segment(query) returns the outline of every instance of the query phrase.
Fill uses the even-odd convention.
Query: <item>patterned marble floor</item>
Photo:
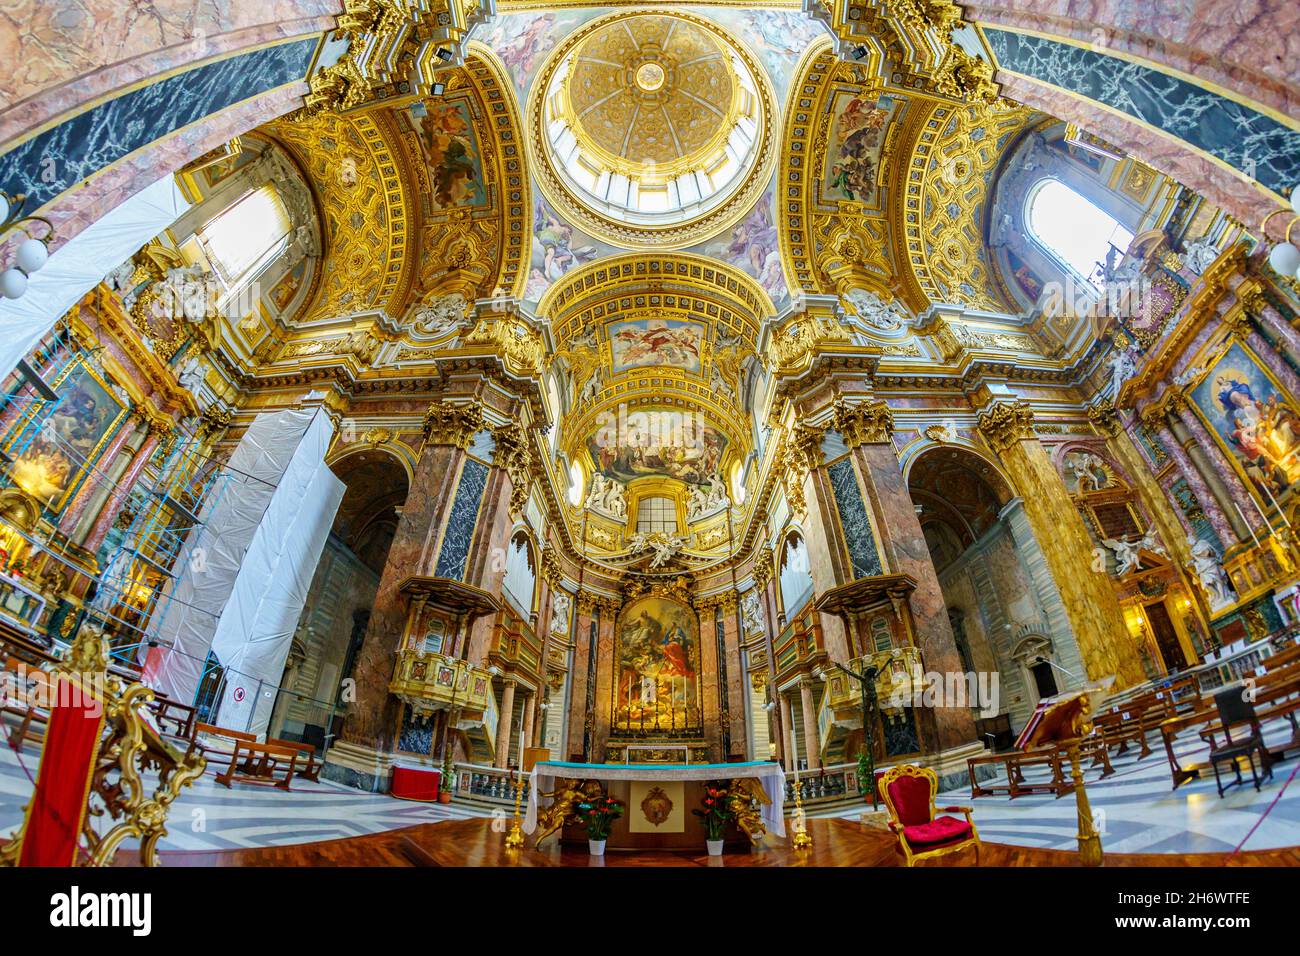
[[[1095,771],[1089,773],[1088,792],[1108,851],[1183,853],[1300,846],[1300,761],[1294,757],[1274,767],[1274,778],[1257,794],[1251,786],[1232,790],[1221,800],[1217,797],[1212,776],[1195,780],[1172,792],[1162,749],[1139,761],[1135,751],[1113,760],[1117,773],[1104,781],[1094,781]],[[464,806],[411,803],[380,795],[366,794],[324,781],[296,783],[292,793],[244,784],[229,790],[217,784],[209,773],[183,794],[172,810],[168,836],[159,847],[176,850],[213,850],[285,845],[368,834],[417,824],[484,814]],[[1075,813],[1073,796],[1028,795],[1012,801],[1000,796],[971,799],[969,789],[946,792],[940,802],[971,804],[982,836],[990,842],[1066,850],[1075,848]],[[0,835],[7,835],[20,824],[22,808],[30,793],[37,758],[31,749],[20,759],[8,746],[0,746]],[[1203,759],[1205,746],[1189,740],[1180,744],[1179,751]],[[1285,738],[1284,727],[1266,728],[1269,740]],[[855,818],[862,812],[855,808],[827,814]]]
[[[1129,853],[1186,853],[1268,849],[1300,845],[1300,762],[1294,755],[1273,767],[1274,777],[1257,794],[1246,775],[1244,788],[1233,787],[1220,800],[1210,771],[1172,791],[1168,763],[1160,740],[1152,735],[1152,754],[1138,761],[1136,748],[1112,761],[1117,773],[1099,782],[1095,770],[1087,773],[1087,791],[1105,850]],[[1040,848],[1074,850],[1078,844],[1074,795],[1057,798],[1049,794],[1030,794],[1012,800],[1002,795],[971,798],[969,787],[941,794],[939,804],[970,805],[981,837],[988,841]],[[1184,764],[1204,762],[1209,747],[1196,738],[1176,742],[1176,751]],[[1285,741],[1289,729],[1280,722],[1264,727],[1268,743]],[[862,811],[857,808],[833,815],[857,818]],[[1027,771],[1025,777],[1046,779],[1049,774]]]

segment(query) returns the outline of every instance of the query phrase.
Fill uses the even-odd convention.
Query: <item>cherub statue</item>
[[[567,778],[559,780],[554,791],[541,793],[539,797],[552,800],[547,807],[538,807],[538,823],[533,847],[538,847],[549,836],[559,831],[574,814],[574,808],[577,804],[603,795],[603,789],[597,781],[579,781]]]

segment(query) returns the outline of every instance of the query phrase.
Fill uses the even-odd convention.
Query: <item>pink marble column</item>
[[[748,742],[746,712],[746,682],[739,644],[739,637],[736,605],[724,606],[723,616],[726,668],[730,749],[726,756],[745,756],[748,752]]]
[[[722,750],[721,715],[717,645],[715,626],[716,606],[711,605],[699,609],[698,615],[700,642],[700,689],[705,739],[709,748],[710,760],[724,761],[726,757]]]
[[[573,633],[574,649],[571,676],[572,685],[568,723],[567,752],[557,757],[565,760],[571,755],[582,754],[587,717],[586,703],[588,682],[593,679],[590,641],[589,637],[591,624],[595,617],[596,612],[589,599],[580,595],[574,600],[575,628]]]
[[[65,534],[69,534],[76,526],[101,484],[108,480],[106,473],[127,440],[135,434],[139,419],[132,414],[119,428],[107,447],[95,460],[88,463],[88,467],[80,487],[71,502],[65,509],[59,520],[58,529]]]
[[[1239,505],[1241,512],[1239,519],[1252,526],[1262,520],[1248,500],[1249,492],[1244,481],[1233,468],[1218,442],[1204,426],[1195,412],[1189,409],[1179,412],[1179,416],[1201,450],[1214,474],[1226,488],[1232,500]],[[1250,539],[1248,533],[1242,540]]]
[[[227,0],[212,4],[197,4],[191,0],[154,0],[146,6],[111,0],[21,0],[5,7],[6,28],[0,31],[0,57],[9,66],[0,75],[0,144],[5,143],[31,129],[64,119],[98,100],[116,96],[156,76],[288,38],[320,33],[332,28],[342,0]]]
[[[599,617],[597,651],[594,678],[596,685],[592,761],[603,762],[605,758],[605,747],[611,733],[611,714],[613,702],[614,660],[614,613],[608,607],[601,607]]]
[[[149,433],[131,461],[127,470],[119,481],[119,492],[112,497],[101,511],[89,533],[83,547],[92,553],[96,551],[123,507],[128,496],[158,444],[160,436],[156,430],[150,429]]]
[[[1165,416],[1153,416],[1149,424],[1154,428],[1181,475],[1185,478],[1205,514],[1208,521],[1226,547],[1230,547],[1240,541],[1214,495],[1198,470],[1193,464],[1182,444],[1173,433]]]

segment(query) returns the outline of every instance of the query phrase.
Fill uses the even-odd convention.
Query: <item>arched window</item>
[[[269,183],[247,193],[199,229],[197,238],[206,256],[227,289],[236,289],[255,276],[287,247],[290,224],[288,213],[274,185]]]
[[[803,540],[796,532],[787,538],[781,556],[779,571],[779,581],[784,609],[787,621],[795,615],[811,597],[813,588],[807,549]]]
[[[1026,220],[1030,236],[1065,266],[1100,290],[1104,286],[1103,267],[1113,246],[1121,256],[1133,240],[1133,233],[1114,218],[1060,180],[1047,177],[1029,192]]]
[[[507,555],[504,583],[504,590],[507,598],[525,618],[532,612],[536,578],[535,565],[528,536],[520,530],[511,540]]]
[[[676,533],[678,529],[676,503],[671,497],[640,497],[637,507],[637,531],[646,533],[657,532]]]

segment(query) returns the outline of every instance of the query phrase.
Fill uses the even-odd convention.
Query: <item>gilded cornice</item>
[[[133,364],[143,381],[149,385],[156,398],[161,404],[182,409],[189,414],[196,414],[198,407],[192,394],[180,386],[175,373],[143,340],[140,333],[123,310],[120,299],[101,282],[81,300],[81,306],[93,312],[97,317],[102,329],[110,334]],[[74,330],[84,337],[91,346],[96,345],[95,336],[73,310]]]
[[[1029,403],[1021,400],[1013,401],[997,401],[978,414],[977,427],[988,443],[995,451],[1001,452],[1010,448],[1020,441],[1037,438],[1033,427],[1034,413]]]
[[[422,431],[427,445],[449,445],[465,450],[485,424],[481,405],[476,402],[454,403],[438,400],[431,403],[423,418]]]
[[[850,450],[865,444],[891,443],[894,426],[893,412],[885,400],[865,401],[851,404],[841,399],[834,404],[832,422],[834,427],[842,436]]]

